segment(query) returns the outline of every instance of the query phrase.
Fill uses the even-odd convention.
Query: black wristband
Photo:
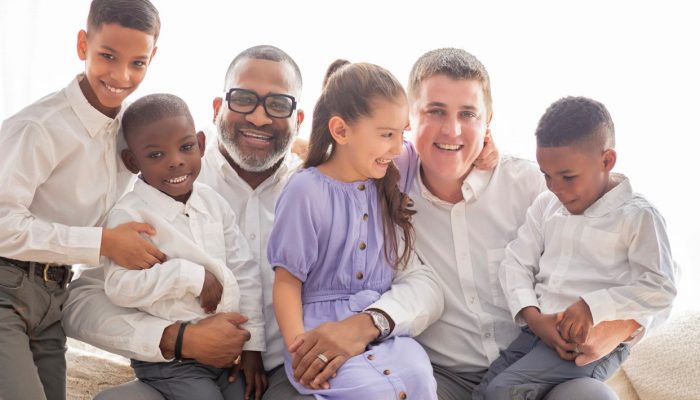
[[[182,359],[182,349],[184,333],[186,326],[190,323],[188,322],[181,322],[179,328],[178,333],[176,339],[174,351],[175,359],[179,361],[183,360]]]

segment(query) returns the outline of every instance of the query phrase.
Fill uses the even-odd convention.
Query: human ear
[[[347,125],[341,117],[337,116],[332,116],[328,123],[328,128],[331,135],[335,142],[341,145],[346,144],[349,140],[347,133]]]
[[[301,125],[304,120],[305,115],[303,110],[297,110],[296,132],[295,136],[299,131]]]
[[[133,153],[128,149],[124,149],[121,154],[122,160],[127,169],[134,174],[140,173],[140,169]]]
[[[220,97],[215,97],[212,104],[213,106],[213,112],[214,110],[212,122],[216,124],[216,120],[218,115],[220,111],[220,108],[224,100]]]
[[[203,131],[198,131],[196,135],[197,136],[197,140],[198,146],[200,153],[200,157],[203,157],[205,152],[205,142],[206,140],[205,135]]]
[[[603,151],[603,163],[604,171],[609,172],[612,170],[616,163],[616,152],[614,149],[610,148]]]
[[[78,32],[76,49],[80,60],[85,61],[87,57],[87,33],[85,30],[81,30]]]

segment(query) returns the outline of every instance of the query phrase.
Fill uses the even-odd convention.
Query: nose
[[[547,186],[549,190],[553,193],[558,196],[563,192],[564,186],[563,182],[559,179],[549,179],[547,182]]]
[[[268,116],[264,109],[263,104],[258,104],[255,109],[252,113],[246,115],[246,120],[256,126],[264,126],[272,123],[272,119]]]
[[[454,116],[448,116],[444,121],[441,127],[441,133],[448,136],[456,137],[461,135],[461,125],[459,120]]]
[[[180,167],[184,165],[185,164],[184,157],[182,157],[179,153],[175,153],[177,154],[171,156],[168,161],[169,163],[169,168],[172,169]]]
[[[392,155],[392,159],[400,155],[402,150],[403,150],[403,135],[401,134],[397,134],[392,137],[392,141],[390,149],[390,154]]]

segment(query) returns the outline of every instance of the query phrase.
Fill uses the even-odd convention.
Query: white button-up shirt
[[[131,270],[123,268],[106,257],[102,257],[102,264],[105,269],[105,292],[112,302],[123,307],[134,307],[153,315],[173,322],[182,321],[197,321],[207,316],[200,304],[199,297],[203,286],[205,269],[211,272],[223,286],[222,296],[216,312],[240,312],[248,317],[248,322],[243,325],[251,334],[251,339],[244,344],[243,350],[265,351],[264,323],[262,309],[262,289],[258,265],[254,260],[247,242],[238,227],[235,215],[226,201],[211,188],[203,184],[195,183],[191,194],[186,204],[177,201],[138,179],[132,192],[126,194],[108,214],[106,226],[110,228],[131,221],[144,222],[152,225],[158,234],[149,237],[156,246],[169,257],[167,261],[143,270]]]
[[[469,372],[484,371],[499,355],[499,351],[509,345],[519,332],[511,317],[498,281],[498,267],[504,256],[504,248],[516,235],[517,230],[524,221],[527,208],[538,194],[545,190],[544,180],[535,163],[513,157],[503,156],[493,171],[472,170],[464,181],[462,188],[464,200],[454,204],[443,201],[432,195],[422,182],[419,160],[413,146],[409,144],[405,155],[397,162],[405,179],[416,208],[415,223],[417,253],[425,263],[432,267],[439,276],[445,293],[445,307],[443,315],[416,339],[424,346],[433,363],[457,372]]]
[[[517,316],[521,309],[528,306],[534,306],[549,314],[563,311],[581,297],[591,309],[594,324],[604,321],[634,319],[645,328],[649,327],[655,316],[669,311],[676,294],[674,267],[664,221],[659,212],[641,195],[633,193],[629,180],[622,175],[612,175],[619,183],[580,215],[571,215],[553,193],[547,192],[539,196],[528,211],[526,222],[518,232],[517,239],[508,246],[500,271],[500,277],[512,315]],[[524,323],[523,318],[517,318],[517,323]]]
[[[236,172],[219,151],[217,140],[211,140],[204,158],[199,181],[213,187],[230,205],[235,212],[240,229],[247,239],[255,260],[259,263],[263,289],[263,307],[267,351],[262,354],[265,369],[269,370],[283,364],[284,343],[274,313],[272,302],[273,271],[267,259],[267,245],[273,222],[275,204],[290,175],[302,163],[297,157],[289,153],[277,171],[254,190]],[[171,322],[138,311],[115,307],[104,294],[102,268],[96,268],[83,273],[78,281],[72,282],[70,297],[64,308],[64,327],[68,335],[115,353],[145,361],[164,361],[159,346],[163,331]],[[396,325],[392,334],[415,335],[421,332],[441,314],[443,309],[443,296],[437,277],[431,269],[421,264],[412,264],[410,268],[396,274],[390,291],[368,308],[378,308],[388,312]]]
[[[118,134],[121,114],[114,119],[107,117],[89,104],[78,85],[84,76],[79,74],[66,88],[45,97],[4,121],[0,130],[0,146],[4,150],[0,165],[0,256],[21,260],[67,264],[86,263],[98,264],[102,232],[100,226],[106,213],[125,192],[133,176],[123,165],[118,156],[119,151],[125,144]]]

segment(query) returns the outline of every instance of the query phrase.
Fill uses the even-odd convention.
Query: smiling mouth
[[[267,142],[271,142],[273,140],[273,136],[256,132],[246,131],[240,131],[240,134],[244,137]]]
[[[103,82],[104,85],[106,89],[112,93],[116,94],[120,94],[124,92],[127,89],[125,88],[119,88],[111,86]]]
[[[439,149],[447,151],[458,151],[463,148],[463,145],[455,144],[444,144],[434,143],[434,146],[438,148]]]
[[[384,166],[389,164],[392,160],[390,159],[376,159],[376,162],[379,164]]]
[[[164,182],[170,184],[175,185],[180,184],[188,180],[191,174],[192,173],[189,173],[182,176],[168,179],[165,179]]]

